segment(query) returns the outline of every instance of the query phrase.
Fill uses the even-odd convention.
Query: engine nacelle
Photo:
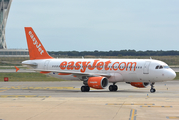
[[[92,88],[99,89],[104,89],[107,85],[108,87],[108,79],[104,77],[89,77],[88,82],[87,80],[87,85]]]
[[[146,82],[142,83],[144,82],[132,82],[130,83],[132,87],[133,86],[139,88],[144,88],[150,84]]]

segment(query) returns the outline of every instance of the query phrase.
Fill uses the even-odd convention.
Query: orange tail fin
[[[43,46],[35,33],[31,27],[25,27],[25,31],[27,42],[29,52],[30,60],[39,59],[52,59],[52,58],[47,52]]]

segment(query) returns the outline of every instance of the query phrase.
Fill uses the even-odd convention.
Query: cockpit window
[[[169,69],[171,67],[167,66],[163,66],[165,70],[166,69]]]
[[[162,66],[163,65],[158,65],[158,67],[157,65],[155,69],[166,69],[170,68],[170,67],[166,65]]]
[[[156,69],[160,68],[158,67],[160,66],[156,66]]]
[[[163,69],[163,66],[160,66],[159,69]]]

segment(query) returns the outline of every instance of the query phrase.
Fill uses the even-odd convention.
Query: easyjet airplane
[[[25,27],[25,30],[27,41],[29,52],[30,60],[23,61],[21,65],[25,65],[29,67],[33,70],[41,73],[50,75],[54,77],[70,80],[81,80],[84,84],[81,88],[81,92],[86,92],[90,91],[90,88],[103,89],[108,86],[109,83],[113,84],[109,86],[109,91],[117,91],[118,88],[115,84],[118,82],[125,82],[139,88],[143,88],[149,85],[151,86],[150,92],[152,93],[156,91],[154,88],[154,82],[160,82],[173,80],[176,76],[176,73],[165,63],[161,61],[149,59],[56,59],[52,57],[48,54],[40,41],[31,27]],[[18,72],[18,67],[17,70]]]

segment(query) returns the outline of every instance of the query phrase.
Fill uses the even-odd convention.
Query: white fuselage
[[[49,75],[53,76],[54,77],[60,78],[68,80],[82,80],[83,75],[84,76],[92,75],[103,76],[109,76],[108,78],[109,82],[113,83],[120,82],[159,82],[172,80],[174,79],[176,75],[174,71],[173,70],[169,68],[167,64],[161,61],[149,59],[42,59],[38,60],[31,60],[23,61],[22,64],[26,65],[30,65],[32,68],[32,64],[35,64],[33,68],[33,70],[40,72],[47,71]]]

